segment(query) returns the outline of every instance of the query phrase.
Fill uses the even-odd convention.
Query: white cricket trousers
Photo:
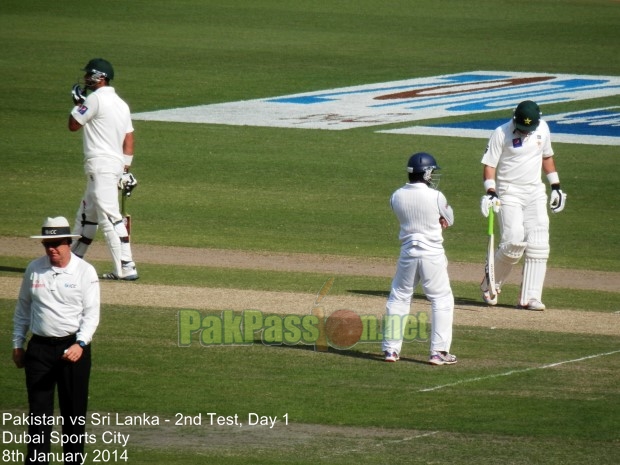
[[[495,255],[496,267],[496,282],[501,286],[507,279],[513,266],[520,260],[524,252],[525,258],[519,304],[526,307],[531,299],[542,301],[542,295],[548,260],[550,252],[549,235],[549,217],[547,211],[547,197],[545,185],[541,183],[534,186],[506,186],[498,185],[499,193],[502,205],[498,216],[501,235],[500,243]]]
[[[432,254],[421,248],[415,247],[407,250],[402,250],[397,265],[397,270],[392,282],[391,292],[386,305],[386,315],[388,321],[395,316],[403,320],[410,312],[412,298],[415,289],[419,283],[424,293],[431,304],[431,323],[430,352],[441,351],[449,352],[452,340],[452,332],[454,305],[454,299],[450,284],[447,267],[448,263],[445,254]],[[384,338],[381,350],[400,353],[403,341],[403,330],[394,332],[388,331],[384,327]]]
[[[99,157],[86,160],[85,171],[87,178],[87,184],[85,192],[77,212],[74,232],[93,240],[98,227],[102,229],[114,266],[114,271],[118,276],[122,276],[122,263],[133,261],[130,245],[128,241],[128,232],[122,220],[118,196],[118,182],[122,174],[124,167],[121,161]],[[81,251],[83,256],[88,246],[86,244]]]
[[[543,183],[533,186],[507,186],[498,186],[500,198],[502,204],[498,216],[501,235],[501,243],[511,244],[525,242],[529,244],[541,244],[549,247],[549,217],[547,211],[547,196],[545,187]]]
[[[103,223],[107,220],[113,224],[115,223],[122,222],[118,197],[118,182],[123,172],[124,166],[119,161],[103,158],[94,158],[86,161],[85,166],[85,171],[87,178],[87,186],[82,200],[81,211],[87,221],[99,223]]]

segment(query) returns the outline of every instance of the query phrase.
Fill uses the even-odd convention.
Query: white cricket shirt
[[[134,131],[131,119],[129,106],[116,94],[114,87],[104,86],[89,94],[82,105],[74,107],[71,114],[75,120],[83,126],[84,134],[83,138],[84,150],[85,159],[99,157],[113,158],[125,165],[123,153],[123,144],[126,134]]]
[[[452,207],[448,203],[443,193],[430,187],[423,183],[408,183],[393,193],[390,204],[400,223],[400,229],[399,238],[401,242],[401,247],[406,248],[418,247],[431,252],[444,253],[442,228],[439,222],[440,217],[444,217],[450,226],[454,223],[454,217]]]
[[[523,186],[541,184],[542,159],[555,155],[552,149],[549,127],[544,120],[540,120],[539,125],[535,131],[525,136],[517,131],[512,120],[511,120],[495,129],[490,138],[481,162],[486,165],[496,168],[496,180],[498,188],[502,185],[518,185]]]

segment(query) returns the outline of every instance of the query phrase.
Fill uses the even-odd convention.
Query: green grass
[[[1,150],[3,160],[0,205],[6,219],[0,226],[0,235],[25,235],[52,212],[72,218],[83,187],[80,135],[66,131],[70,84],[80,75],[80,68],[91,55],[106,55],[117,68],[116,89],[130,102],[133,112],[270,96],[303,91],[468,70],[516,69],[503,60],[508,54],[519,70],[620,75],[614,47],[618,10],[611,2],[546,2],[522,6],[520,17],[503,18],[507,2],[479,2],[479,6],[453,1],[432,6],[421,2],[391,2],[378,10],[374,2],[301,2],[288,5],[274,0],[255,3],[183,2],[172,8],[165,2],[114,2],[88,13],[96,15],[76,54],[74,25],[82,14],[73,2],[25,9],[21,2],[4,2],[0,33],[5,49],[0,70],[0,100],[3,104]],[[387,205],[389,194],[406,181],[403,168],[409,153],[423,149],[435,154],[443,168],[442,189],[455,208],[456,224],[446,235],[446,246],[453,261],[479,260],[484,251],[484,223],[478,211],[483,140],[376,134],[375,128],[346,131],[322,131],[145,122],[136,122],[136,157],[134,172],[141,184],[128,205],[140,226],[136,239],[142,243],[392,257],[398,228]],[[556,144],[557,162],[564,190],[569,195],[567,210],[551,219],[553,266],[606,270],[618,269],[620,235],[613,222],[619,211],[614,198],[617,162],[614,148]],[[618,96],[592,101],[544,106],[545,113],[619,104]],[[603,242],[596,247],[584,247],[583,230]],[[563,39],[569,28],[571,38],[569,48]],[[587,52],[592,43],[597,43],[597,54]]]
[[[620,22],[619,5],[609,0],[547,0],[517,6],[505,0],[443,1],[283,1],[115,0],[85,7],[83,3],[5,0],[0,8],[0,238],[34,234],[46,216],[64,215],[72,220],[84,185],[80,136],[66,130],[71,86],[90,57],[105,56],[116,66],[115,87],[135,112],[241,100],[393,80],[479,70],[619,75],[617,26]],[[305,347],[177,347],[177,309],[104,306],[101,325],[96,336],[90,411],[170,416],[202,413],[288,415],[296,428],[246,432],[212,427],[171,429],[130,428],[129,463],[300,464],[402,463],[517,464],[615,464],[618,460],[618,353],[539,370],[543,365],[616,351],[619,337],[455,327],[454,348],[462,363],[444,370],[425,366],[427,343],[407,344],[400,364],[377,363],[378,345],[361,343],[352,350],[317,353]],[[483,261],[486,225],[477,208],[482,189],[480,160],[486,140],[377,134],[377,127],[345,131],[322,131],[147,122],[136,122],[136,162],[133,170],[140,184],[128,204],[135,221],[134,241],[144,244],[396,258],[398,226],[389,209],[388,196],[405,181],[404,165],[410,153],[421,150],[433,152],[443,169],[441,187],[455,209],[456,223],[444,236],[450,261]],[[556,160],[568,202],[565,211],[551,218],[551,267],[618,272],[620,238],[617,226],[618,147],[554,144]],[[140,264],[141,283],[220,287],[316,293],[327,277],[319,274],[270,272]],[[547,288],[544,296],[553,307],[602,312],[618,311],[618,293]],[[5,356],[0,359],[0,412],[27,409],[23,376]],[[385,295],[390,279],[337,275],[331,294]],[[620,96],[543,106],[545,114],[620,105]],[[0,338],[8,355],[14,300],[1,300],[0,305]],[[28,259],[0,257],[0,276],[18,276]],[[458,304],[479,300],[477,287],[466,283],[452,283]],[[507,301],[518,293],[515,285],[504,288]],[[455,385],[431,393],[419,390],[447,384]],[[487,117],[509,117],[501,111]]]
[[[620,409],[615,372],[619,369],[618,338],[571,334],[569,345],[564,334],[465,327],[455,328],[455,345],[462,362],[446,370],[426,365],[427,343],[419,342],[405,344],[399,364],[382,363],[376,344],[359,344],[350,351],[315,352],[308,346],[283,346],[205,347],[195,344],[185,348],[176,346],[177,310],[162,308],[134,308],[105,305],[93,352],[94,364],[89,411],[121,417],[147,414],[176,421],[178,413],[203,419],[202,427],[141,427],[116,426],[108,428],[130,434],[130,463],[145,463],[152,459],[164,463],[169,452],[182,457],[186,448],[197,447],[189,438],[208,435],[213,447],[201,447],[200,456],[215,463],[221,454],[231,454],[232,463],[242,463],[248,450],[259,463],[279,463],[289,456],[289,463],[352,463],[350,457],[340,456],[349,447],[365,461],[381,451],[383,458],[396,460],[415,452],[422,464],[438,452],[448,464],[452,456],[445,447],[436,448],[436,441],[444,439],[464,455],[482,447],[475,457],[485,463],[495,463],[484,451],[506,457],[510,463],[525,463],[545,454],[545,449],[553,448],[552,458],[544,463],[576,463],[586,449],[596,463],[613,463],[600,449],[617,450],[616,434]],[[238,415],[243,424],[250,412],[279,417],[281,421],[271,434],[263,432],[262,443],[256,444],[241,435],[236,450],[226,450],[224,439],[217,433],[240,434],[235,429],[208,425],[209,412],[224,416]],[[382,428],[382,435],[368,439],[373,445],[349,438],[340,441],[331,436],[332,446],[303,441],[304,457],[290,457],[300,440],[282,423],[285,413],[292,428],[301,424],[362,429],[357,434],[364,436],[364,428]],[[5,357],[0,363],[0,369],[11,376],[3,376],[3,411],[20,411],[25,406],[22,377]],[[160,437],[161,445],[145,446],[146,436]],[[514,443],[528,444],[518,456],[510,456],[518,449]],[[11,317],[6,300],[1,315],[3,319]],[[403,434],[414,436],[432,433],[429,437],[408,440]],[[282,442],[277,449],[269,446],[271,441]],[[0,333],[6,341],[9,331],[4,328]],[[575,360],[598,354],[591,360]],[[430,392],[422,390],[450,385]],[[544,366],[574,360],[554,367]],[[388,447],[394,441],[399,447]]]
[[[329,277],[323,273],[284,272],[244,269],[217,268],[202,266],[175,266],[143,264],[140,268],[141,280],[135,284],[138,293],[142,284],[158,284],[172,286],[182,286],[233,289],[246,289],[262,291],[297,292],[316,295]],[[612,312],[620,310],[620,294],[615,292],[588,291],[558,288],[546,288],[545,293],[545,300],[553,303],[553,308],[569,309],[598,312]],[[358,295],[381,296],[387,299],[391,283],[391,277],[380,277],[336,275],[328,295]],[[480,293],[478,287],[468,282],[460,282],[452,281],[452,286],[457,304],[480,303]],[[0,276],[21,276],[29,259],[5,257],[3,261],[5,266],[0,268]],[[508,284],[503,287],[502,298],[503,305],[510,306],[517,302],[519,293],[518,285]],[[93,261],[93,265],[102,273],[109,268],[109,263]],[[422,294],[416,293],[414,298],[425,299]],[[313,303],[308,300],[309,309]]]

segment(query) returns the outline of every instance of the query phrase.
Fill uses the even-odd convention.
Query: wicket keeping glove
[[[561,190],[559,184],[553,184],[551,187],[549,206],[553,213],[559,213],[564,209],[567,195]]]
[[[133,189],[137,186],[138,182],[136,178],[134,177],[132,173],[129,172],[122,174],[122,175],[118,182],[118,188],[122,191],[123,195],[129,197]]]
[[[71,91],[73,101],[75,105],[80,105],[85,101],[86,97],[86,89],[82,89],[79,85],[80,84],[74,84]]]
[[[495,213],[499,212],[501,204],[501,202],[497,194],[494,190],[488,190],[486,194],[482,196],[480,206],[482,215],[485,217],[488,217],[490,208],[492,208]]]

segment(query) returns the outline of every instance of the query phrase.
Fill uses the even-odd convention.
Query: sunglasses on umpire
[[[61,240],[51,241],[43,241],[42,244],[46,249],[51,248],[59,248],[57,247],[67,244],[68,246],[68,242],[66,238]]]

